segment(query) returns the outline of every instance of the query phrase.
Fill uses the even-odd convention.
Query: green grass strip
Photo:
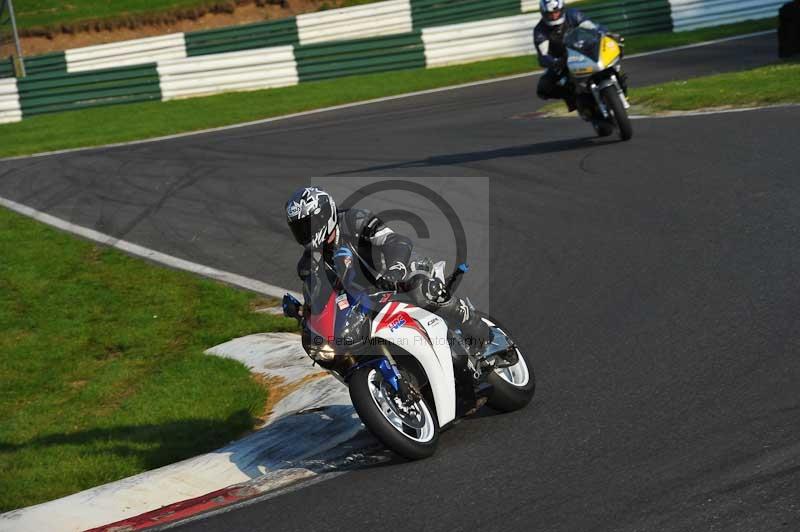
[[[800,92],[797,88],[800,84],[800,63],[794,62],[768,66],[741,72],[729,73],[658,85],[632,91],[631,100],[642,109],[656,112],[663,111],[683,111],[722,107],[743,107],[793,103],[800,103]]]
[[[292,323],[280,317],[251,312],[256,299],[254,295],[182,272],[164,268],[76,238],[0,208],[0,450],[0,512],[49,500],[219,448],[253,427],[254,417],[263,413],[266,391],[240,363],[202,354],[206,348],[249,333],[291,329]]]
[[[0,156],[22,155],[46,151],[91,146],[149,138],[222,126],[348,103],[533,71],[539,69],[536,56],[500,59],[442,68],[420,69],[364,75],[301,84],[297,86],[243,93],[234,93],[170,102],[150,102],[32,117],[15,124],[0,125],[0,136],[5,140],[0,145]],[[775,19],[742,23],[678,34],[668,33],[631,37],[627,44],[627,53],[636,53],[768,29],[775,26]],[[536,97],[532,86],[531,99]]]

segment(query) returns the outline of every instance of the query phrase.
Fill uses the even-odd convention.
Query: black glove
[[[389,290],[396,291],[401,288],[407,274],[407,267],[402,262],[397,262],[389,267],[386,271],[379,275],[376,279],[376,283],[378,287],[384,290]]]
[[[302,304],[295,298],[289,294],[285,294],[283,298],[282,304],[283,312],[286,317],[294,318],[300,320],[302,316]]]
[[[375,279],[375,285],[379,290],[386,291],[397,291],[399,282],[384,274],[379,274]]]

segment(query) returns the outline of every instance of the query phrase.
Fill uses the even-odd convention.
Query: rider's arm
[[[546,68],[550,68],[556,65],[558,61],[554,56],[549,55],[550,41],[548,35],[537,26],[534,30],[534,41],[540,66]]]
[[[571,8],[567,10],[568,24],[572,27],[578,27],[586,29],[596,29],[605,32],[608,30],[601,24],[595,23],[589,19],[578,9]]]
[[[396,233],[382,222],[377,216],[372,216],[367,222],[362,232],[362,237],[368,239],[371,245],[381,251],[383,255],[384,261],[389,272],[399,272],[398,279],[405,278],[413,247],[412,240],[404,235]]]
[[[311,273],[313,261],[310,250],[305,250],[303,254],[299,260],[297,266],[297,273],[299,278],[303,281],[307,280],[306,279]]]

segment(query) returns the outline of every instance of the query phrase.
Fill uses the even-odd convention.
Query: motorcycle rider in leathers
[[[467,300],[450,297],[441,281],[435,278],[410,277],[417,264],[412,259],[413,244],[409,238],[395,232],[370,211],[359,209],[338,210],[331,195],[317,187],[306,187],[296,191],[286,204],[287,222],[297,242],[306,248],[297,265],[297,272],[304,285],[305,307],[311,299],[309,291],[314,290],[313,284],[320,275],[319,268],[325,269],[335,284],[342,287],[350,294],[364,293],[370,289],[405,291],[415,305],[435,313],[444,319],[451,329],[460,328],[468,351],[475,355],[491,340],[491,331]]]
[[[539,81],[536,94],[543,99],[564,99],[570,111],[574,111],[576,107],[575,95],[571,88],[561,81],[564,76],[566,66],[567,50],[564,44],[564,38],[567,32],[578,27],[590,29],[603,29],[603,27],[591,21],[579,9],[565,8],[565,0],[540,0],[540,7],[541,19],[534,29],[534,43],[538,56],[540,65],[546,69]],[[618,77],[623,89],[627,94],[626,77],[621,71]],[[618,41],[623,42],[622,38],[618,34],[608,33],[611,37]]]

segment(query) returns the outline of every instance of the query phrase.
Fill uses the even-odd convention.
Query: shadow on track
[[[456,166],[476,162],[507,158],[549,154],[608,145],[609,141],[601,141],[595,136],[585,138],[550,141],[484,151],[458,153],[432,156],[424,159],[353,169],[332,173],[327,175],[344,175],[363,172],[372,172],[385,170],[443,166]]]

